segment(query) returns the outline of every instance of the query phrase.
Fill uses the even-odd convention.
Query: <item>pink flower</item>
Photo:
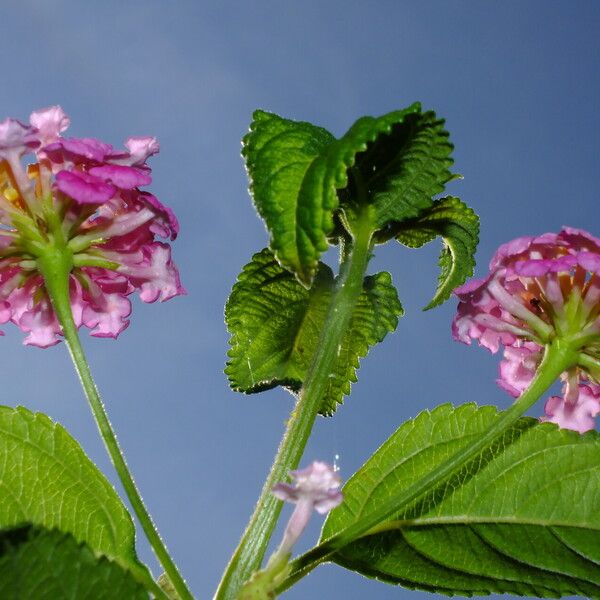
[[[501,246],[490,262],[490,273],[485,279],[472,281],[454,290],[460,300],[452,328],[454,338],[469,345],[473,339],[494,353],[504,346],[504,359],[501,363],[498,384],[514,396],[519,396],[532,380],[542,358],[544,346],[556,338],[561,338],[576,346],[579,353],[579,364],[562,375],[565,381],[564,398],[554,397],[547,401],[545,418],[563,427],[583,431],[594,427],[600,389],[600,240],[585,231],[564,227],[559,234],[548,233],[537,237],[519,238]]]
[[[545,405],[545,416],[541,420],[556,423],[562,427],[575,430],[581,433],[594,429],[595,425],[594,418],[600,414],[600,386],[580,385],[578,392],[578,399],[574,402],[570,402],[564,397],[553,396],[548,399]]]
[[[326,513],[340,504],[344,498],[339,488],[341,484],[341,479],[335,470],[327,463],[315,461],[307,468],[289,472],[294,481],[293,484],[279,483],[272,490],[273,495],[279,499],[294,503],[296,507],[285,530],[283,541],[279,549],[279,553],[289,553],[298,538],[304,530],[314,509],[321,514]]]
[[[90,328],[93,336],[114,338],[128,326],[131,309],[130,295],[136,291],[144,302],[164,301],[185,293],[168,244],[158,241],[155,236],[175,240],[179,227],[174,214],[150,193],[139,188],[151,183],[150,169],[145,161],[159,150],[158,142],[152,137],[129,138],[125,143],[125,150],[117,151],[111,145],[92,138],[64,138],[61,134],[69,127],[69,118],[58,105],[31,113],[29,126],[11,118],[0,123],[0,323],[11,321],[27,334],[25,343],[45,348],[60,341],[61,329],[55,314],[40,271],[40,259],[56,250],[68,257],[73,266],[69,275],[71,306],[76,325]],[[33,155],[33,162],[26,169],[20,160],[27,154]]]

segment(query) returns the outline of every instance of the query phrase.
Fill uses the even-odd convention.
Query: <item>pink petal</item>
[[[589,252],[584,251],[577,254],[577,263],[584,269],[590,272],[600,274],[600,254]]]
[[[39,145],[39,141],[32,128],[23,124],[17,120],[8,118],[0,123],[0,159],[12,156],[19,157],[28,151]]]
[[[136,166],[139,165],[143,165],[149,157],[158,153],[159,151],[159,143],[155,137],[131,137],[126,140],[125,146],[129,151],[129,164]]]
[[[519,396],[530,384],[534,376],[542,357],[542,349],[537,345],[530,342],[527,342],[520,346],[511,346],[505,347],[504,354],[504,358],[501,362],[499,368],[499,377],[497,381],[498,385],[504,389],[515,398]]]
[[[64,112],[60,106],[56,105],[33,112],[30,117],[30,123],[36,130],[42,145],[46,145],[55,142],[60,138],[60,134],[68,128],[70,124],[70,119]]]
[[[43,148],[44,152],[54,161],[61,162],[69,160],[77,164],[89,161],[102,162],[107,155],[112,151],[112,146],[93,138],[65,138],[48,145]]]
[[[91,175],[95,176],[105,181],[109,182],[122,189],[132,189],[141,186],[150,184],[152,179],[148,172],[132,167],[117,165],[106,164],[101,166],[93,167],[88,171]]]
[[[172,240],[176,239],[179,232],[179,223],[174,213],[171,209],[164,205],[153,195],[146,192],[141,192],[138,198],[152,207],[157,215],[157,219],[151,224],[151,230],[156,234]]]
[[[82,172],[62,170],[56,176],[56,184],[59,190],[81,204],[101,204],[111,199],[116,192],[116,188],[111,184],[106,183],[100,179]]]
[[[594,429],[595,425],[595,417],[600,414],[600,386],[581,385],[579,389],[579,397],[575,404],[566,402],[564,398],[556,396],[549,398],[545,405],[545,416],[540,420],[556,423],[562,428],[575,430],[581,433]]]

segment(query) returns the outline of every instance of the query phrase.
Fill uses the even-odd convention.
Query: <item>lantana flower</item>
[[[518,238],[500,247],[490,262],[490,273],[486,278],[469,282],[455,290],[460,301],[452,329],[454,338],[469,345],[473,339],[493,353],[504,347],[504,358],[500,365],[498,384],[517,398],[530,384],[543,357],[545,346],[559,339],[577,351],[577,362],[561,375],[563,383],[562,397],[553,396],[546,402],[544,419],[562,427],[584,432],[594,428],[594,419],[600,412],[600,240],[583,230],[565,227],[558,234],[549,233],[536,237]]]
[[[292,484],[284,483],[279,483],[274,486],[272,492],[278,499],[297,504],[285,530],[283,540],[279,548],[278,552],[282,554],[289,553],[297,540],[304,530],[314,509],[320,514],[325,514],[340,504],[343,499],[342,493],[339,489],[341,482],[339,475],[332,466],[324,462],[315,461],[306,468],[289,472],[293,480]]]
[[[55,314],[47,287],[48,265],[51,257],[59,255],[67,271],[72,312],[76,327],[90,327],[92,336],[116,338],[128,325],[131,308],[130,295],[137,291],[143,302],[164,301],[185,292],[172,259],[170,245],[155,238],[175,240],[179,229],[175,215],[154,196],[140,188],[151,183],[151,172],[146,160],[159,151],[158,141],[151,137],[127,138],[123,151],[93,138],[69,138],[62,135],[69,125],[69,118],[58,105],[31,113],[29,125],[10,118],[0,123],[0,323],[11,321],[28,334],[24,343],[46,348],[60,341],[61,327]],[[25,168],[23,157],[32,157],[33,161]]]

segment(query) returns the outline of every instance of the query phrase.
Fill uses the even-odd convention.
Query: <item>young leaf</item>
[[[385,115],[377,119],[367,118],[360,119],[350,131],[348,135],[360,124],[362,129],[376,130],[379,135],[363,147],[361,153],[356,156],[351,187],[348,191],[349,197],[359,197],[361,188],[365,191],[374,210],[374,230],[383,230],[392,224],[416,217],[425,209],[432,205],[432,197],[443,191],[445,184],[453,178],[449,168],[453,162],[451,154],[453,148],[443,121],[430,111],[424,113],[409,109]]]
[[[339,205],[344,215],[342,221],[350,229],[357,203],[372,205],[373,231],[385,229],[393,223],[416,217],[422,209],[431,206],[433,196],[441,192],[452,176],[448,169],[452,162],[450,156],[452,148],[441,120],[432,112],[420,113],[420,104],[416,103],[406,109],[392,112],[379,117],[363,117],[357,120],[343,137],[337,140],[325,130],[307,123],[288,120],[263,111],[255,111],[250,131],[243,140],[243,152],[251,182],[250,189],[258,211],[265,221],[271,236],[270,246],[281,265],[292,271],[301,283],[308,287],[317,271],[320,255],[328,248],[328,237],[334,230],[336,212]]]
[[[583,435],[527,418],[521,420],[496,443],[448,481],[416,504],[377,528],[377,532],[354,542],[335,555],[333,560],[343,566],[390,583],[442,593],[468,595],[493,593],[506,593],[544,597],[572,595],[600,598],[600,504],[598,500],[600,477],[600,436],[595,431]],[[329,515],[321,535],[325,539],[361,518],[445,460],[483,432],[498,415],[493,407],[478,408],[471,404],[455,408],[443,405],[402,425],[344,487],[345,502]]]
[[[395,151],[402,152],[403,148],[387,149],[390,137],[394,138],[398,144],[410,144],[412,140],[399,141],[394,133],[412,127],[413,122],[423,117],[420,112],[420,104],[416,103],[405,109],[391,112],[379,117],[366,116],[358,119],[342,137],[325,147],[307,171],[301,192],[306,196],[320,198],[319,204],[338,208],[338,189],[341,200],[340,206],[346,213],[347,220],[357,203],[373,201],[372,193],[376,188],[371,185],[378,179],[373,175],[377,168],[383,169],[388,167],[387,162]],[[328,223],[330,232],[334,223]],[[372,157],[378,162],[371,165]],[[386,148],[385,153],[381,154],[381,148]]]
[[[398,225],[396,239],[401,243],[411,248],[418,248],[440,235],[443,240],[443,247],[439,258],[440,272],[436,294],[424,310],[435,307],[448,299],[453,290],[473,274],[475,263],[475,254],[479,238],[479,219],[475,212],[457,198],[449,196],[435,201],[432,207],[423,210],[416,218],[405,221]]]
[[[75,440],[60,426],[41,413],[34,414],[21,407],[15,408],[0,406],[0,530],[29,522],[50,529],[56,528],[73,535],[77,542],[84,542],[95,552],[107,556],[132,571],[150,577],[146,568],[138,561],[135,550],[135,532],[132,519],[112,486],[88,458]]]
[[[148,591],[131,573],[118,564],[94,553],[87,545],[77,542],[71,535],[55,530],[49,530],[29,525],[0,531],[0,597],[4,599],[59,600],[83,599],[112,600],[119,598],[130,600],[149,600]]]
[[[326,234],[332,229],[332,213],[335,207],[330,197],[309,195],[301,193],[304,178],[313,161],[335,138],[326,130],[307,123],[284,119],[274,114],[258,110],[254,114],[249,133],[244,137],[242,151],[250,178],[250,189],[256,208],[266,224],[271,236],[271,247],[280,263],[295,273],[299,280],[308,286],[316,271],[320,255],[327,247]]]
[[[307,290],[295,280],[294,276],[280,266],[271,252],[266,249],[255,255],[250,263],[245,266],[233,289],[225,309],[226,323],[231,334],[229,360],[225,371],[233,389],[249,394],[281,385],[293,391],[299,390],[306,375],[323,327],[335,282],[331,270],[321,263],[312,288]],[[395,330],[402,309],[389,273],[379,273],[365,279],[363,292],[359,298],[348,332],[340,347],[337,361],[329,379],[328,386],[320,412],[325,415],[333,414],[337,405],[350,390],[350,383],[355,381],[360,358],[366,355],[370,346],[383,340],[386,334]]]

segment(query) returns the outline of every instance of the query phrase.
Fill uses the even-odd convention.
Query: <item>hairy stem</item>
[[[505,431],[509,428],[539,399],[561,374],[577,362],[577,351],[558,338],[546,346],[544,358],[530,386],[514,403],[508,410],[502,412],[486,432],[471,444],[460,451],[409,487],[380,506],[359,521],[349,526],[291,562],[292,572],[277,591],[281,592],[287,589],[340,549],[359,538],[376,532],[378,527],[387,519],[401,512],[428,492],[441,484],[484,449],[488,447]]]
[[[37,260],[39,268],[44,278],[46,288],[59,321],[74,365],[100,433],[126,494],[148,540],[181,600],[194,600],[192,595],[179,572],[157,530],[137,488],[126,462],[94,381],[82,347],[72,313],[69,294],[69,274],[72,267],[72,259],[69,253],[59,249],[55,251],[49,250]],[[157,587],[155,593],[164,595]]]
[[[283,504],[271,494],[272,487],[287,477],[288,471],[297,467],[313,427],[337,354],[359,296],[363,288],[363,280],[371,250],[371,224],[366,211],[355,223],[353,243],[349,252],[344,253],[338,278],[318,344],[296,405],[287,424],[286,430],[254,511],[240,542],[228,565],[215,595],[215,600],[234,600],[242,586],[261,565],[271,536]]]

